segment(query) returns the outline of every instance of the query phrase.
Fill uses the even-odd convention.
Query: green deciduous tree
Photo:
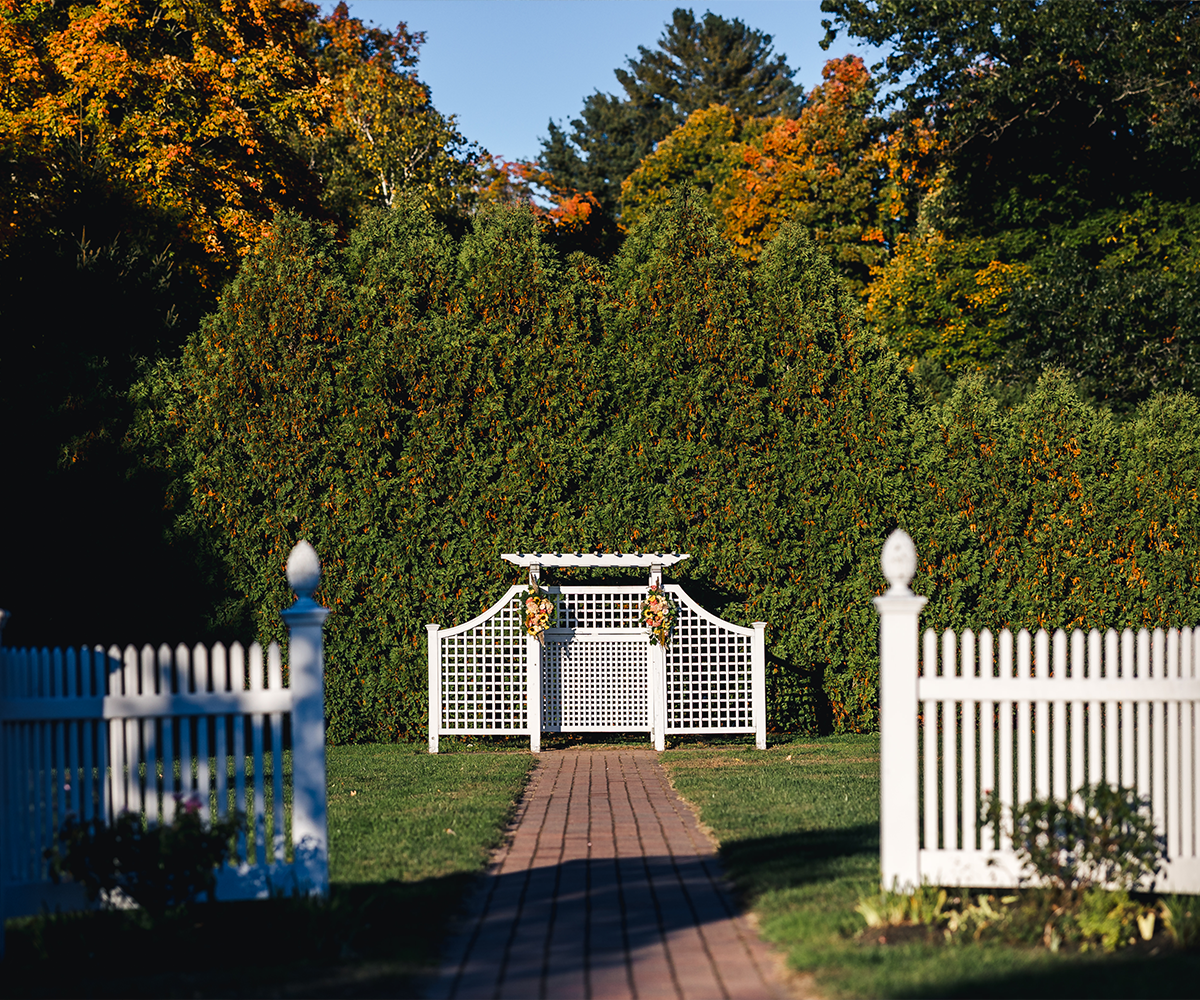
[[[480,163],[487,155],[459,132],[453,116],[444,116],[434,107],[429,88],[417,78],[414,68],[425,33],[409,31],[403,22],[393,32],[365,26],[361,20],[351,17],[344,1],[325,17],[310,24],[307,37],[321,79],[321,95],[329,110],[328,125],[318,133],[299,133],[294,139],[324,183],[323,201],[345,221],[353,222],[370,206],[392,207],[401,190],[417,191],[435,212],[449,218],[472,208],[480,176]]]
[[[1200,19],[1193,4],[1128,0],[973,3],[824,0],[823,9],[834,14],[824,45],[842,29],[890,49],[883,81],[895,85],[890,99],[903,107],[898,119],[930,121],[945,144],[938,188],[921,212],[929,231],[914,235],[885,270],[872,312],[886,330],[909,329],[896,345],[908,351],[920,340],[937,344],[964,365],[990,366],[1015,383],[1036,378],[1039,366],[1056,363],[1078,374],[1091,396],[1127,410],[1158,388],[1196,388],[1192,232],[1200,164],[1200,98],[1194,71],[1200,51]],[[926,309],[900,290],[936,243],[938,251],[976,249],[963,267],[933,268],[950,283],[929,286]],[[970,287],[974,275],[995,275],[1025,276],[983,303]],[[925,367],[945,373],[941,359],[925,356]],[[952,328],[969,334],[946,340]]]

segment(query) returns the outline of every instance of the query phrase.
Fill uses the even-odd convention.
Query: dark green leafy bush
[[[202,895],[214,900],[217,869],[226,863],[234,849],[233,839],[245,823],[240,815],[203,823],[197,800],[180,801],[172,822],[148,827],[140,816],[125,810],[109,825],[69,818],[58,830],[56,845],[46,851],[55,880],[66,878],[82,884],[93,901],[119,890],[156,917],[176,908],[192,904]]]
[[[214,631],[282,640],[283,563],[297,539],[312,540],[325,566],[317,599],[333,610],[326,627],[328,735],[334,743],[420,738],[426,721],[425,624],[462,622],[486,609],[521,575],[498,558],[503,551],[684,551],[692,555],[675,576],[705,606],[739,624],[768,621],[768,721],[776,729],[862,731],[878,726],[877,616],[870,600],[884,587],[877,563],[884,539],[897,526],[912,534],[922,558],[913,588],[931,598],[922,623],[937,628],[1178,626],[1200,620],[1200,409],[1192,396],[1155,396],[1123,423],[1083,402],[1063,373],[1050,373],[1017,408],[1001,409],[981,379],[965,379],[943,406],[924,399],[897,360],[862,331],[857,303],[802,228],[785,226],[753,269],[736,257],[705,210],[685,191],[629,237],[611,264],[551,252],[531,214],[515,209],[481,213],[462,237],[450,236],[415,203],[369,219],[342,245],[331,231],[285,216],[247,261],[178,363],[162,363],[141,385],[137,445],[171,476],[178,531],[228,597],[213,613]],[[586,571],[564,571],[554,583],[580,579]]]

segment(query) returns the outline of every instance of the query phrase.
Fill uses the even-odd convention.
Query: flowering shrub
[[[542,590],[537,580],[531,577],[529,585],[530,589],[524,603],[524,623],[527,633],[541,641],[543,635],[555,613],[555,603],[546,591]]]
[[[650,632],[650,645],[667,645],[677,619],[677,606],[665,593],[660,585],[653,585],[642,604],[640,624]]]
[[[83,884],[92,900],[119,888],[152,915],[159,916],[174,908],[194,903],[202,893],[213,900],[217,869],[226,863],[233,851],[233,838],[245,823],[241,813],[206,825],[200,817],[200,799],[193,797],[184,802],[176,795],[177,809],[172,823],[147,827],[139,814],[123,811],[110,826],[68,818],[58,832],[56,846],[46,851],[55,881],[65,878]]]
[[[1163,861],[1164,846],[1148,813],[1148,805],[1133,790],[1100,783],[1081,788],[1069,803],[1054,799],[1034,799],[1013,809],[1011,834],[1014,851],[1025,866],[1047,885],[1066,893],[1079,894],[1096,885],[1131,891],[1141,883],[1153,883]],[[985,823],[999,826],[1003,819],[1001,807],[993,792],[984,796]]]

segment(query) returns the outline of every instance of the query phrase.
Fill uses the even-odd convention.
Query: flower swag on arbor
[[[650,632],[650,644],[667,646],[678,616],[677,606],[665,593],[659,583],[650,587],[646,598],[643,602],[641,612],[641,625]]]
[[[524,601],[523,621],[527,634],[534,637],[540,642],[544,641],[543,636],[556,612],[555,602],[546,591],[541,588],[537,579],[530,574],[529,591]]]

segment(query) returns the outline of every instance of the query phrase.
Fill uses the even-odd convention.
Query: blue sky
[[[773,35],[774,52],[784,54],[806,91],[821,81],[821,68],[827,58],[857,51],[870,63],[879,58],[870,47],[850,45],[843,38],[826,54],[818,44],[824,33],[819,0],[737,0],[704,4],[657,0],[355,0],[349,4],[354,16],[390,29],[403,20],[411,31],[424,30],[428,36],[417,68],[420,78],[431,87],[434,103],[443,114],[456,114],[461,132],[490,151],[509,160],[536,157],[549,119],[564,123],[579,113],[585,96],[596,90],[620,93],[613,70],[637,55],[638,45],[653,49],[676,6],[690,7],[700,17],[707,9]],[[336,4],[323,1],[323,10]]]

